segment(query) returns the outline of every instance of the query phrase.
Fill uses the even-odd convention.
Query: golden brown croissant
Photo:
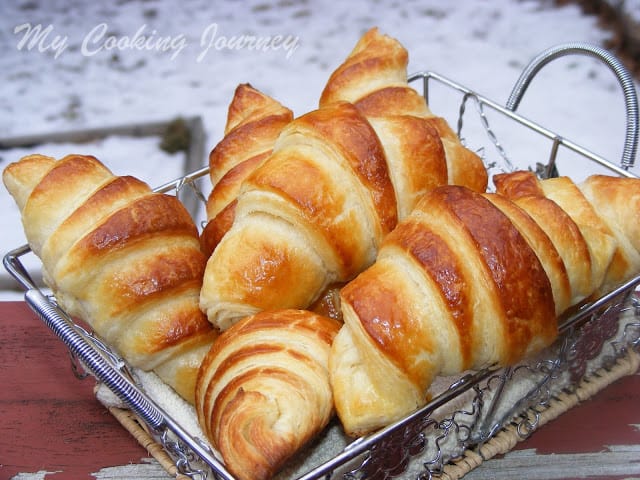
[[[314,301],[329,284],[351,278],[374,259],[378,243],[396,224],[397,218],[395,194],[381,145],[371,126],[355,107],[347,103],[339,103],[299,117],[285,127],[268,159],[245,180],[242,193],[238,198],[234,223],[218,245],[207,263],[201,296],[201,306],[213,323],[223,330],[241,317],[262,310],[294,307],[302,309]]]
[[[43,276],[65,311],[86,321],[101,338],[116,349],[131,365],[147,371],[153,370],[182,396],[193,403],[197,370],[216,334],[198,308],[198,297],[206,259],[200,250],[197,230],[188,212],[174,196],[153,193],[146,184],[132,177],[114,175],[93,156],[69,155],[58,161],[41,155],[31,155],[9,165],[3,172],[3,181],[19,207],[26,236],[32,250],[42,261]]]
[[[495,181],[500,194],[480,194],[459,186],[443,186],[425,195],[413,211],[383,242],[376,262],[340,291],[344,326],[334,341],[330,359],[330,371],[337,411],[348,434],[359,435],[384,426],[425,404],[428,388],[436,375],[449,375],[493,364],[510,365],[550,344],[557,335],[557,316],[576,302],[621,283],[640,272],[637,232],[638,208],[628,210],[628,201],[637,206],[640,199],[640,180],[592,176],[579,187],[565,178],[539,181],[529,172],[499,175]],[[616,263],[622,256],[627,260],[625,270]]]
[[[412,130],[424,124],[434,128],[440,138],[445,154],[447,170],[445,183],[466,186],[475,190],[482,190],[478,186],[484,184],[486,189],[486,170],[476,154],[464,147],[445,119],[434,115],[428,107],[424,98],[409,86],[407,76],[408,52],[396,39],[380,33],[377,28],[372,28],[363,35],[347,58],[331,75],[321,95],[320,107],[338,101],[347,101],[356,105],[371,122],[380,138],[385,150],[412,137]]]
[[[320,108],[295,119],[283,129],[269,157],[245,179],[238,199],[234,223],[208,260],[201,296],[201,307],[213,324],[224,330],[241,317],[261,310],[285,308],[307,308],[319,299],[328,286],[347,282],[374,261],[381,239],[410,211],[423,193],[454,178],[473,189],[485,191],[487,182],[487,174],[480,158],[463,148],[468,155],[447,157],[436,122],[414,115],[414,110],[424,113],[427,109],[424,100],[416,104],[418,93],[413,96],[404,96],[390,106],[390,114],[383,116],[382,104],[371,101],[371,115],[351,103],[338,100],[322,101]],[[393,72],[407,88],[406,71],[406,51],[400,46],[399,72]],[[373,85],[380,86],[397,79],[382,75],[383,83],[378,80],[380,72],[372,67],[368,78]],[[363,49],[378,48],[377,44],[367,45]]]
[[[209,256],[221,238],[231,226],[234,217],[236,198],[243,180],[269,155],[280,132],[293,118],[293,112],[248,84],[241,84],[236,89],[228,110],[228,115],[223,138],[212,150],[209,157],[210,177],[213,187],[206,204],[207,218],[208,222],[200,236],[205,255]]]
[[[307,311],[295,310],[261,312],[243,319],[220,336],[203,362],[199,374],[196,393],[196,409],[199,421],[206,435],[221,454],[227,467],[238,479],[257,480],[270,478],[290,457],[327,425],[333,414],[333,402],[328,373],[328,359],[331,343],[341,324],[334,320]]]

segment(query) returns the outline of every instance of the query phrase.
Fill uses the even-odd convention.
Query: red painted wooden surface
[[[51,471],[44,478],[54,480],[93,478],[92,473],[106,467],[142,463],[149,455],[94,398],[92,378],[81,382],[72,374],[69,356],[65,347],[37,318],[23,302],[0,302],[0,407],[1,411],[0,434],[0,480],[9,479],[21,472]],[[536,455],[595,453],[607,451],[608,446],[625,445],[640,445],[640,375],[636,373],[617,382],[587,401],[547,424],[517,446],[516,451],[535,449]],[[589,479],[629,478],[628,475],[615,475],[605,472]],[[495,464],[489,461],[482,468],[491,468]]]
[[[101,404],[97,402],[93,393],[94,380],[90,378],[80,382],[72,373],[70,358],[66,348],[40,321],[23,302],[0,302],[0,400],[1,424],[0,443],[0,479],[8,479],[20,472],[61,472],[47,475],[46,479],[57,480],[91,478],[90,474],[108,466],[136,463],[149,455]]]

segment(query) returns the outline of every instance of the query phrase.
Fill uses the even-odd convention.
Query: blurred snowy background
[[[409,72],[431,69],[503,104],[524,67],[533,57],[552,46],[574,40],[604,46],[613,34],[571,2],[563,6],[541,0],[466,0],[457,2],[394,0],[336,2],[293,0],[268,1],[148,0],[106,2],[55,0],[11,0],[0,3],[0,138],[155,121],[166,121],[179,117],[201,116],[207,137],[201,165],[206,164],[206,155],[221,137],[231,96],[238,83],[248,82],[293,109],[296,115],[314,109],[328,75],[342,62],[364,31],[373,26],[401,41],[410,53]],[[517,111],[615,163],[622,155],[625,126],[625,110],[620,85],[610,70],[594,59],[582,56],[561,58],[550,64],[536,77]],[[155,187],[184,173],[184,153],[168,154],[159,148],[159,139],[112,137],[86,144],[50,144],[0,150],[0,168],[28,153],[41,153],[59,157],[69,153],[94,154],[119,174],[135,174]],[[0,191],[2,212],[0,246],[2,253],[25,242],[16,207],[3,187]],[[2,270],[0,300],[22,298]],[[272,42],[261,50],[238,46],[239,39],[247,35]],[[589,165],[560,165],[562,173],[581,175],[592,171]],[[445,112],[446,105],[432,102],[433,111],[455,122],[455,113]],[[629,15],[640,11],[636,1],[624,3]],[[523,142],[519,149],[534,150]]]

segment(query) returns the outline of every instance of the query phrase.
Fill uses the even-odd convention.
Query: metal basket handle
[[[618,59],[609,52],[597,46],[578,42],[573,42],[552,47],[535,57],[524,70],[517,81],[506,103],[506,108],[514,111],[518,108],[519,104],[533,77],[546,65],[551,61],[557,58],[571,54],[582,54],[590,56],[602,61],[613,71],[622,87],[625,101],[627,121],[624,148],[621,161],[621,167],[625,170],[629,170],[634,164],[638,146],[638,135],[639,121],[638,102],[636,90],[631,75]]]
[[[25,300],[28,305],[53,332],[62,340],[72,353],[82,360],[86,366],[96,377],[100,381],[107,386],[141,418],[156,431],[160,431],[165,425],[165,420],[163,416],[126,378],[95,351],[72,326],[61,312],[37,289],[30,289],[25,294]]]

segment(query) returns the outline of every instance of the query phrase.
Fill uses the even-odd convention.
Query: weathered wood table
[[[93,380],[80,381],[70,372],[70,361],[65,347],[37,318],[23,302],[0,302],[0,407],[2,414],[0,437],[0,479],[40,480],[44,479],[59,480],[91,478],[106,479],[168,479],[169,475],[93,396]],[[565,479],[574,478],[607,479],[640,478],[640,373],[625,377],[543,427],[509,453],[485,462],[467,475],[464,479]]]

